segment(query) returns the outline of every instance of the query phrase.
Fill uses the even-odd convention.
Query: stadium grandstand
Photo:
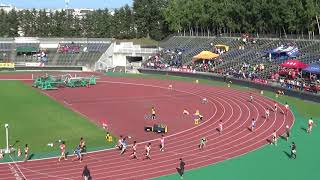
[[[45,65],[57,65],[78,66],[93,65],[108,48],[112,44],[112,39],[86,39],[76,38],[72,39],[62,38],[52,38],[54,39],[46,38],[14,38],[10,39],[9,38],[5,39],[0,39],[1,62],[13,62],[19,64],[28,62],[33,63],[42,63]]]
[[[320,41],[316,40],[290,39],[262,38],[251,38],[246,33],[240,37],[208,37],[174,36],[160,43],[158,47],[146,47],[130,42],[119,42],[113,39],[85,38],[41,38],[21,37],[0,39],[0,61],[4,63],[14,63],[17,69],[28,66],[31,67],[44,67],[48,68],[61,67],[72,68],[79,67],[93,71],[98,71],[125,72],[129,71],[136,72],[140,67],[153,69],[172,70],[199,72],[207,72],[224,76],[230,76],[242,79],[249,79],[253,81],[267,83],[280,83],[284,86],[293,86],[297,88],[303,85],[303,89],[314,92],[319,91],[318,86],[319,73],[315,71],[309,73],[305,70],[309,65],[316,66],[320,63]],[[285,62],[289,60],[297,60],[307,65],[304,67],[284,67]],[[210,53],[203,56],[205,57],[200,56],[204,53]]]
[[[301,85],[306,90],[316,92],[320,90],[319,81],[319,72],[313,71],[308,74],[307,68],[309,65],[316,66],[320,63],[320,41],[316,40],[288,39],[262,38],[250,38],[245,34],[240,37],[194,37],[174,36],[161,44],[161,51],[157,54],[153,56],[143,64],[145,68],[163,69],[168,70],[191,72],[209,72],[214,74],[231,76],[242,79],[249,79],[257,82],[268,83],[278,82],[285,86],[289,86],[299,90]],[[284,65],[290,63],[290,60],[298,60],[307,66],[299,67],[294,66],[290,67]],[[211,53],[210,55],[201,57],[201,53]]]

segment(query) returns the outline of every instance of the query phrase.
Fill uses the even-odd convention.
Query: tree
[[[145,37],[150,38],[150,37],[158,40],[164,37],[168,32],[168,27],[165,21],[164,14],[165,9],[168,3],[167,0],[134,0],[133,3],[133,12],[135,25],[136,29],[136,33],[138,38]]]

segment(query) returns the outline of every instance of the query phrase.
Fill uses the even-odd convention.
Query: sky
[[[34,8],[39,9],[44,8],[57,9],[64,8],[65,6],[65,0],[0,0],[0,3],[13,5],[14,6],[18,8]],[[101,9],[108,8],[118,8],[126,4],[132,5],[132,0],[69,0],[69,7],[72,8],[92,8],[96,9],[101,8]]]

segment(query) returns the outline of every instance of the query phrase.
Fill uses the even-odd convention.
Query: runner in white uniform
[[[162,135],[162,138],[160,140],[160,151],[164,151],[164,144],[165,140],[164,139],[164,135]]]
[[[253,132],[256,126],[256,121],[253,117],[251,127],[251,131]]]
[[[145,159],[147,159],[151,160],[151,153],[150,155],[151,147],[151,143],[147,143],[149,144],[145,147],[146,150]]]
[[[272,142],[276,147],[277,145],[277,139],[276,130],[274,130],[274,133],[272,135]]]
[[[250,94],[249,101],[249,102],[253,102],[253,98],[252,94]]]
[[[219,127],[219,132],[222,133],[223,129],[223,125],[222,120],[220,120]]]
[[[265,113],[265,118],[268,119],[269,119],[270,113],[269,109],[267,107]]]
[[[285,108],[285,112],[286,110],[285,115],[287,115],[289,110],[289,106],[286,101]]]

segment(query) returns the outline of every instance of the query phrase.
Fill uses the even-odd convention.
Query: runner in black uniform
[[[179,174],[181,179],[183,179],[184,171],[185,167],[184,169],[185,165],[185,163],[182,159],[181,157],[180,160],[179,166],[180,167],[176,168]]]
[[[154,120],[156,119],[156,111],[154,107],[152,107],[151,112],[151,119]]]
[[[296,159],[296,146],[294,142],[292,142],[291,147],[291,157],[289,158],[293,159],[291,158]]]

